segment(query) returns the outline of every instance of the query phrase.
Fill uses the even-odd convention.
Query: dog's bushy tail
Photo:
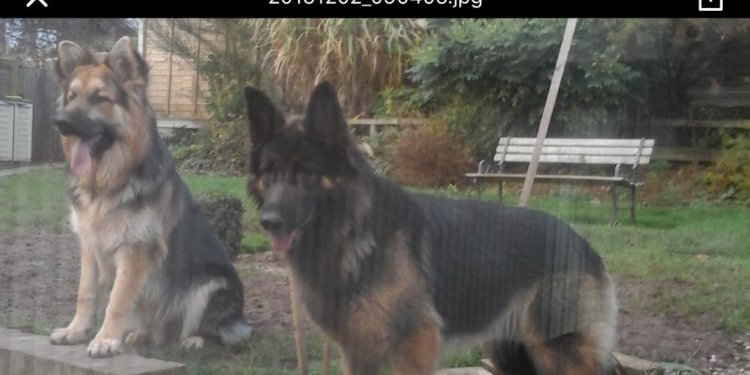
[[[218,328],[218,334],[223,345],[235,345],[249,337],[252,331],[251,325],[243,318],[238,318],[238,319],[230,321]]]

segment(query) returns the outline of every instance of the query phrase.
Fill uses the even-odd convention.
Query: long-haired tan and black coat
[[[63,148],[67,163],[67,186],[72,207],[71,216],[72,226],[80,241],[81,271],[75,316],[67,327],[54,330],[50,340],[56,344],[74,344],[86,341],[93,326],[98,304],[108,300],[100,329],[88,346],[88,353],[94,357],[110,356],[123,350],[123,342],[133,344],[147,340],[157,344],[179,339],[184,347],[201,347],[206,337],[215,337],[225,343],[235,343],[250,334],[250,327],[243,318],[243,287],[224,250],[176,170],[165,144],[158,135],[155,116],[147,97],[148,67],[133,47],[129,38],[125,37],[117,42],[107,54],[92,53],[71,42],[60,42],[58,50],[57,73],[62,92],[54,120],[62,136]]]
[[[288,261],[303,303],[313,323],[341,349],[347,374],[371,375],[386,367],[401,375],[432,375],[436,369],[441,347],[462,342],[482,342],[500,375],[604,375],[612,370],[610,355],[614,346],[616,303],[612,284],[601,260],[587,241],[566,224],[543,212],[475,201],[444,199],[408,192],[374,172],[353,141],[332,85],[323,82],[313,90],[304,119],[287,119],[263,92],[248,86],[246,93],[251,147],[250,154],[248,190],[260,208],[261,225],[269,232],[271,246]]]

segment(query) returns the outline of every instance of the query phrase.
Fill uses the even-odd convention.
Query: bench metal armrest
[[[639,186],[638,177],[638,169],[640,162],[640,160],[645,143],[645,138],[641,138],[640,141],[638,151],[637,151],[634,163],[632,167],[632,172],[629,181],[631,185],[635,186]],[[640,183],[641,185],[644,183]]]
[[[490,161],[484,159],[479,161],[478,166],[477,173],[482,174],[486,174],[491,173],[495,170],[500,170],[499,165],[500,164],[496,165]]]
[[[622,164],[617,164],[615,168],[615,177],[624,178],[630,185],[634,186],[639,187],[646,183],[642,181],[638,181],[638,164],[634,165],[626,172]]]
[[[624,178],[624,171],[621,163],[619,163],[615,165],[614,177]]]

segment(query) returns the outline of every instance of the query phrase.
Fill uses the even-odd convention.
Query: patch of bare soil
[[[47,232],[38,232],[31,234],[25,234],[8,237],[0,237],[0,317],[12,324],[22,324],[33,321],[49,327],[57,327],[68,323],[75,311],[75,304],[79,271],[79,258],[77,239],[70,233],[62,234]]]
[[[632,280],[615,279],[620,307],[618,317],[618,351],[638,357],[658,362],[682,363],[710,374],[741,374],[750,373],[750,334],[732,336],[720,331],[689,323],[683,316],[659,316],[640,306],[648,306],[648,285]]]
[[[77,241],[72,233],[61,233],[41,232],[0,237],[0,321],[23,327],[24,321],[34,321],[46,327],[66,325],[73,315],[77,290],[79,259]],[[711,374],[731,374],[750,373],[750,335],[734,337],[722,332],[695,325],[678,316],[658,316],[639,307],[633,302],[644,295],[649,286],[630,280],[616,280],[620,307],[618,331],[618,351],[654,361],[684,363]],[[292,322],[288,277],[284,263],[271,252],[240,256],[235,263],[245,286],[245,314],[258,332],[279,327],[291,329]]]
[[[241,255],[234,261],[245,288],[245,314],[251,322],[255,329],[262,330],[275,327],[281,327],[292,329],[293,322],[290,298],[290,290],[287,269],[283,261],[273,253],[269,251],[264,253],[245,255]]]

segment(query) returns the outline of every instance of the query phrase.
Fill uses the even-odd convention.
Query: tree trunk
[[[7,52],[7,47],[6,49],[7,44],[6,39],[6,19],[2,18],[0,18],[0,56],[5,56]]]
[[[37,39],[38,37],[37,20],[33,19],[25,18],[21,20],[23,27],[23,36],[22,34],[23,45],[22,49],[27,53],[27,55],[37,57]]]

